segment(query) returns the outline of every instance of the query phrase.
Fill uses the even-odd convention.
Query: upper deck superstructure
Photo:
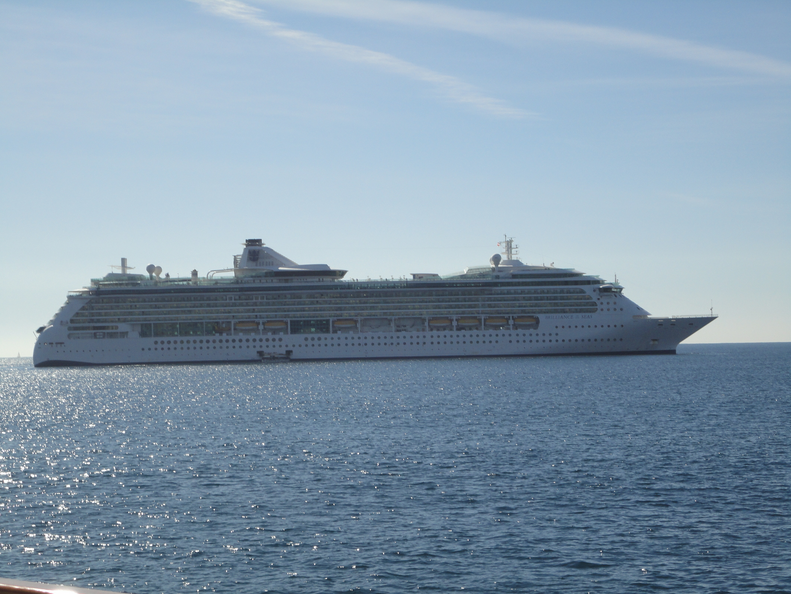
[[[181,278],[161,277],[161,267],[148,265],[147,275],[130,274],[127,268],[92,281],[90,287],[70,293],[66,303],[47,326],[41,327],[34,352],[34,365],[48,365],[236,361],[271,359],[308,359],[659,352],[674,352],[679,342],[715,318],[711,315],[682,318],[653,318],[623,294],[623,286],[572,269],[526,265],[517,259],[511,238],[503,242],[504,257],[495,253],[487,266],[472,267],[455,274],[415,273],[410,280],[343,281],[346,271],[320,264],[300,265],[263,244],[260,239],[246,240],[242,254],[234,257],[232,268]]]

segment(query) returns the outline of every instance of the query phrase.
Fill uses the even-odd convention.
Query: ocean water
[[[29,359],[0,360],[0,577],[138,593],[181,592],[456,592],[791,592],[791,344],[681,346],[677,356],[502,358],[53,369],[33,369]]]

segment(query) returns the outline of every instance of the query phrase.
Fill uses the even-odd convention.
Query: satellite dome
[[[502,259],[501,255],[499,254],[495,254],[490,258],[490,262],[493,267],[498,267]]]
[[[156,268],[156,266],[152,264],[149,264],[146,268],[146,270],[149,275],[153,275]]]

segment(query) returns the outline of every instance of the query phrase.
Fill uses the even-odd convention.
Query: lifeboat
[[[229,323],[216,323],[215,322],[214,327],[215,332],[219,333],[223,333],[230,332],[231,330],[231,324]]]
[[[235,326],[237,330],[249,330],[258,329],[258,323],[254,321],[244,321],[240,322],[236,322]]]
[[[268,330],[276,330],[286,328],[287,324],[285,321],[269,321],[264,323],[264,328]]]
[[[334,321],[333,322],[333,327],[340,329],[345,328],[352,328],[357,326],[357,321],[352,319],[339,319]]]
[[[498,326],[504,326],[508,324],[508,320],[503,317],[490,317],[485,319],[485,325]]]
[[[526,326],[528,325],[537,326],[539,322],[539,318],[532,316],[524,316],[522,317],[518,317],[514,319],[514,323],[519,326]]]
[[[460,318],[457,322],[457,326],[469,327],[472,326],[477,326],[480,324],[480,320],[477,318],[471,318]]]
[[[438,328],[451,326],[452,322],[449,318],[433,318],[429,320],[429,326],[433,328]]]

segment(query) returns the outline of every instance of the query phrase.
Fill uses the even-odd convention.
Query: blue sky
[[[448,273],[487,262],[504,233],[517,239],[522,261],[575,268],[621,281],[628,296],[655,315],[718,312],[721,318],[692,338],[698,342],[791,341],[791,36],[791,2],[666,1],[662,2],[315,0],[204,0],[116,2],[78,1],[0,2],[0,214],[4,223],[0,243],[3,278],[0,356],[31,355],[35,328],[47,322],[71,290],[105,274],[125,256],[138,272],[154,262],[172,275],[228,267],[244,238],[257,237],[299,263],[325,263],[348,270],[351,278],[404,276],[414,272]]]

